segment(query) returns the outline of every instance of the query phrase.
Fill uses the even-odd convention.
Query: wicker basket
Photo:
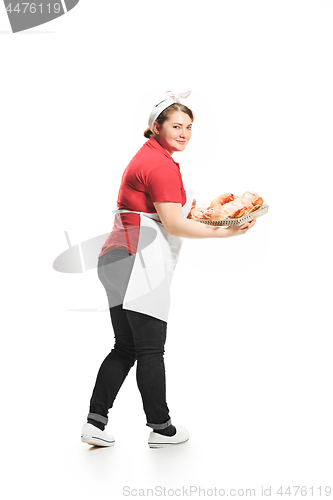
[[[192,219],[199,222],[210,225],[217,226],[238,226],[250,221],[255,217],[259,217],[266,214],[268,211],[269,204],[263,204],[259,209],[252,212],[239,218],[228,218],[220,220],[198,219]]]

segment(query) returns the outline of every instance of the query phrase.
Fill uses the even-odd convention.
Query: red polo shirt
[[[117,200],[118,208],[150,213],[157,213],[152,202],[166,201],[180,203],[184,206],[186,202],[186,194],[183,184],[179,166],[155,138],[150,138],[140,149],[130,162],[123,174]],[[115,214],[114,225],[111,233],[102,248],[99,257],[114,249],[119,248],[127,249],[131,254],[135,255],[138,241],[140,224],[140,214],[124,213],[122,214]]]

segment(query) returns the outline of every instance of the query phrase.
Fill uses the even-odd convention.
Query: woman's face
[[[155,120],[153,128],[156,138],[163,148],[171,155],[176,151],[184,151],[185,148],[191,137],[191,132],[192,122],[189,116],[185,113],[178,111],[174,111],[161,127]]]

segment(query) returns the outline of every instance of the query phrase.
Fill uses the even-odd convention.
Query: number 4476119
[[[43,13],[43,5],[42,3],[38,4],[34,3],[27,3],[21,2],[23,3],[17,3],[13,8],[11,3],[10,2],[6,8],[6,10],[10,13],[14,12],[23,14],[25,13],[29,13],[33,14],[37,12]],[[51,13],[51,11],[55,13],[59,13],[61,8],[60,3],[55,3],[51,5],[51,3],[44,5],[44,10],[45,8],[46,12]]]

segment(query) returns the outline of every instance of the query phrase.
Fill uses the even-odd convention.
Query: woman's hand
[[[227,229],[227,230],[230,234],[228,235],[232,236],[236,236],[241,234],[245,234],[248,230],[249,229],[253,227],[256,221],[256,217],[254,217],[250,222],[246,222],[246,223],[240,226],[229,226]]]

